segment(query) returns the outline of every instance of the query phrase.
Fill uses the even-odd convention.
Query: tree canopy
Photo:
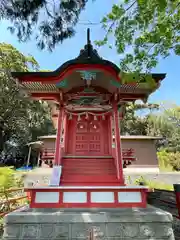
[[[154,110],[158,110],[159,109],[159,105],[157,104],[135,104],[129,103],[131,104],[127,104],[126,108],[126,112],[124,117],[120,123],[121,125],[121,134],[124,135],[128,134],[129,135],[148,135],[149,133],[149,116],[151,116]],[[142,117],[136,113],[141,113],[143,110],[145,113],[146,114]]]
[[[109,39],[112,34],[115,38],[115,43],[111,44],[116,47],[118,53],[123,56],[120,58],[121,69],[131,71],[144,69],[149,71],[157,65],[160,56],[165,58],[173,52],[177,55],[180,55],[180,0],[124,0],[118,4],[114,4],[110,13],[103,17],[101,23],[106,32],[104,38],[95,42],[99,46],[110,43]],[[80,13],[85,7],[88,0],[60,0],[56,1],[52,0],[4,0],[0,2],[0,19],[10,20],[12,24],[8,27],[11,32],[16,34],[20,41],[26,41],[34,36],[38,46],[42,49],[46,48],[52,50],[59,43],[64,41],[65,39],[73,37],[75,33],[75,27],[79,20]]]
[[[165,58],[173,52],[177,55],[180,55],[180,0],[124,0],[118,4],[114,4],[110,13],[105,16],[102,20],[102,27],[106,30],[106,34],[102,40],[96,42],[97,46],[101,46],[108,43],[111,35],[115,36],[115,45],[118,53],[122,55],[121,62],[121,68],[125,70],[140,70],[144,69],[148,71],[157,65],[159,57],[161,56]]]
[[[169,152],[180,152],[180,107],[175,105],[170,108],[166,109],[164,109],[158,114],[151,115],[148,120],[149,121],[149,125],[151,130],[151,134],[156,135],[161,135],[164,139],[164,149],[165,149]]]
[[[126,135],[146,135],[160,137],[163,139],[157,141],[158,158],[161,169],[167,170],[175,170],[180,171],[180,157],[179,159],[180,153],[180,107],[176,105],[172,105],[168,107],[165,106],[165,104],[157,105],[159,104],[129,104],[126,109],[126,114],[124,118],[120,123],[121,127],[121,134]],[[143,112],[145,114],[140,114]]]
[[[169,108],[165,107],[165,104],[153,104],[147,103],[149,104],[128,104],[126,108],[126,113],[124,118],[121,122],[121,134],[126,135],[126,134],[131,135],[148,135],[162,137],[163,139],[161,146],[169,152],[173,152],[180,151],[180,107],[176,105],[171,105]]]
[[[0,19],[4,19],[12,21],[12,26],[9,26],[9,30],[13,33],[15,33],[20,41],[27,41],[34,33],[37,44],[41,49],[47,48],[51,50],[60,42],[75,35],[75,30],[74,28],[78,21],[80,13],[84,9],[85,5],[88,0],[60,0],[56,1],[52,0],[14,0],[4,0],[0,2]]]
[[[49,131],[53,131],[52,123],[50,117],[50,113],[48,104],[46,102],[34,101],[27,96],[20,85],[11,77],[11,71],[26,71],[40,68],[39,67],[35,59],[31,56],[25,56],[22,54],[15,48],[11,45],[5,43],[1,43],[0,46],[0,154],[6,148],[6,144],[10,142],[16,145],[22,145],[27,143],[28,141],[35,140],[37,136],[43,134],[42,128],[46,135]],[[48,129],[43,126],[47,124],[49,127]]]

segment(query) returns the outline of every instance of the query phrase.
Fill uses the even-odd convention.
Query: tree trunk
[[[4,148],[4,141],[3,132],[0,128],[0,156]]]

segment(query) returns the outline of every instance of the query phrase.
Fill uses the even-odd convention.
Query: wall
[[[135,155],[137,159],[137,161],[134,161],[132,165],[128,166],[128,168],[139,167],[137,168],[146,167],[151,168],[156,167],[157,169],[158,165],[158,161],[156,151],[155,144],[154,140],[150,139],[121,139],[122,144],[122,148],[127,149],[127,148],[131,148],[135,150]]]
[[[53,139],[43,139],[40,141],[43,141],[44,145],[43,143],[43,147],[44,149],[49,148],[55,149],[55,138]]]
[[[122,147],[124,149],[133,148],[135,151],[135,155],[137,159],[137,161],[134,161],[132,165],[128,166],[128,169],[134,168],[156,168],[157,170],[158,166],[158,161],[156,151],[155,144],[154,140],[150,139],[121,139]],[[55,138],[49,139],[42,139],[43,143],[44,141],[44,148],[50,148],[55,149]]]

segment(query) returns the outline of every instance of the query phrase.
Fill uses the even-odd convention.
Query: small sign
[[[52,177],[51,175],[50,185],[53,186],[59,186],[60,182],[61,173],[62,169],[62,166],[54,166],[53,168]]]

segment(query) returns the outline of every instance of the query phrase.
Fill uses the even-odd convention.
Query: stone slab
[[[116,239],[137,240],[139,239],[144,240],[148,239],[155,240],[174,240],[174,235],[172,229],[172,218],[171,214],[150,206],[145,209],[136,208],[128,209],[29,209],[28,207],[9,214],[5,217],[5,229],[3,237],[3,240],[29,240],[33,239],[40,240],[49,239],[47,240],[76,239],[89,239],[90,233],[93,229],[94,239]]]

